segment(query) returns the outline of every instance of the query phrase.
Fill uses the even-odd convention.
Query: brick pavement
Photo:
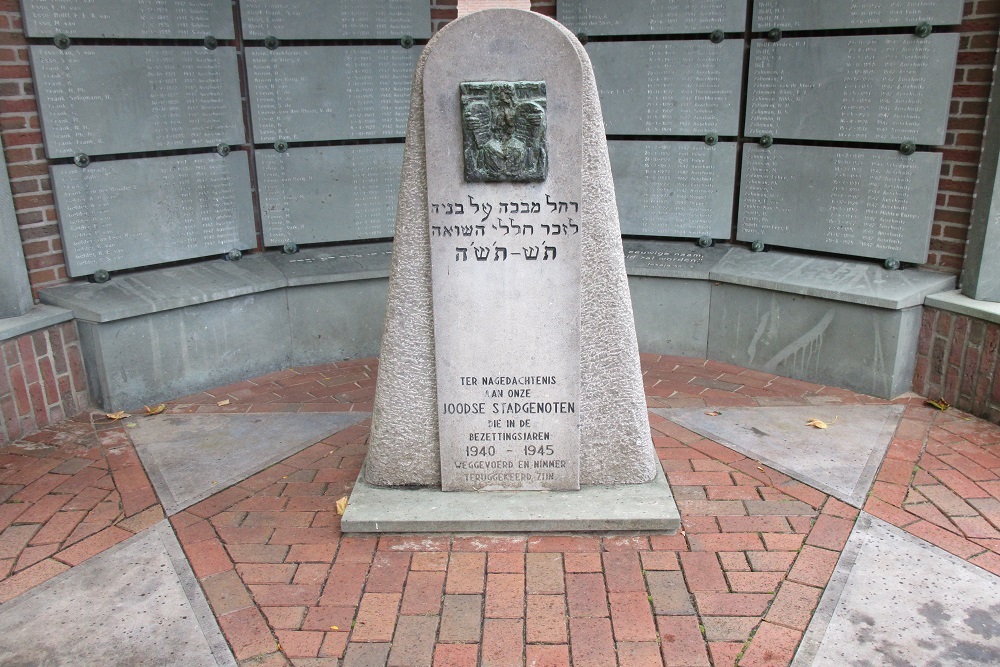
[[[656,415],[650,415],[654,444],[682,512],[682,531],[674,536],[655,534],[341,536],[334,502],[348,493],[363,461],[369,424],[363,421],[171,517],[171,522],[240,665],[431,665],[765,666],[789,664],[859,513],[854,508]],[[49,562],[53,576],[141,527],[133,518],[160,511],[157,504],[142,506],[135,466],[119,466],[117,457],[134,456],[126,427],[86,416],[71,421],[0,451],[0,489],[20,486],[0,507],[0,553],[15,573],[0,583],[9,598],[35,583],[24,574]],[[865,509],[990,571],[998,572],[1000,504],[1000,428],[956,411],[940,412],[911,395],[895,401],[907,407]],[[705,360],[642,355],[649,407],[703,407],[857,404],[887,401]],[[171,413],[370,410],[377,362],[368,359],[304,369],[292,369],[174,401]],[[105,511],[88,522],[111,521],[74,545],[66,541],[37,565],[18,567],[34,547],[30,538],[48,529],[44,514],[67,495],[66,503],[95,488],[104,492]],[[92,469],[96,470],[69,488],[51,477]],[[63,505],[48,520],[73,511]],[[133,470],[132,478],[114,472],[124,467]]]

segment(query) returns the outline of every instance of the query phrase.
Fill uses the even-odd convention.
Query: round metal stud
[[[715,133],[707,133],[704,138],[704,143],[710,146],[713,146],[717,144],[719,139],[718,135]]]
[[[66,49],[71,45],[71,40],[66,34],[59,33],[53,37],[53,42],[56,47],[62,50]]]
[[[759,145],[764,148],[768,148],[773,145],[773,138],[770,134],[765,134],[760,137],[758,141]]]
[[[407,49],[411,49],[414,45],[414,41],[413,37],[408,35],[404,35],[400,40],[400,44],[402,48]]]
[[[264,46],[269,50],[274,50],[278,48],[280,44],[280,40],[274,36],[267,36],[264,40]]]
[[[282,153],[286,152],[289,147],[288,142],[284,141],[278,141],[274,143],[274,148],[277,152]]]
[[[760,252],[764,252],[766,248],[764,242],[759,240],[754,240],[751,245],[751,250],[758,253]]]
[[[225,143],[221,143],[216,147],[216,151],[219,155],[224,157],[230,154],[231,150],[230,146]]]
[[[907,156],[915,154],[916,148],[914,142],[910,141],[905,141],[900,144],[898,151],[903,154]]]
[[[898,270],[900,267],[900,263],[898,259],[892,258],[888,258],[884,261],[883,265],[885,269],[892,271]]]
[[[242,258],[242,254],[241,250],[233,248],[229,251],[223,256],[226,261],[237,261]]]
[[[581,32],[576,34],[576,36],[581,43],[582,44],[587,44],[589,41],[589,37],[587,33]]]
[[[777,42],[781,40],[782,36],[782,32],[780,28],[775,27],[771,29],[767,32],[767,39],[772,42]]]
[[[287,242],[283,245],[282,252],[285,254],[294,254],[298,252],[299,248],[297,244],[293,242]]]
[[[89,165],[91,161],[88,155],[84,153],[78,153],[73,160],[75,165],[81,168],[85,168]]]
[[[709,38],[712,43],[718,44],[724,41],[725,37],[724,32],[720,29],[716,29],[710,33]]]
[[[915,27],[914,32],[915,36],[919,38],[924,38],[929,37],[932,33],[933,29],[930,23],[926,22],[922,22]]]
[[[213,36],[209,35],[204,38],[203,43],[205,48],[209,50],[215,50],[218,45],[218,40]]]
[[[700,237],[697,242],[699,247],[706,248],[714,246],[714,240],[709,236],[705,235]]]
[[[107,270],[101,269],[97,269],[90,277],[90,282],[97,283],[104,283],[110,281],[110,274]]]

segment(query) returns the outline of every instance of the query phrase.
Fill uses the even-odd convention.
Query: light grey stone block
[[[83,169],[71,164],[50,167],[69,276],[90,275],[99,270],[111,271],[226,253],[233,249],[245,250],[256,246],[248,157],[244,151],[236,151],[225,157],[212,153],[96,162]]]
[[[283,291],[270,291],[201,304],[193,308],[181,308],[101,324],[79,321],[78,325],[91,394],[97,404],[107,410],[132,409],[147,404],[154,404],[215,386],[220,386],[284,368],[289,365],[290,335],[286,297]]]
[[[703,142],[649,141],[609,141],[609,150],[621,223],[622,234],[698,238],[704,236],[728,239],[731,233],[736,164],[736,143],[721,143],[711,146]]]
[[[52,37],[60,33],[72,37],[109,38],[115,37],[138,38],[200,39],[210,35],[220,39],[234,39],[234,22],[230,0],[147,0],[140,2],[127,0],[22,0],[25,34],[30,37]]]
[[[295,365],[313,365],[338,360],[378,356],[380,349],[388,282],[384,277],[376,279],[344,281],[288,288],[287,296],[291,338],[291,363]]]
[[[708,358],[807,381],[840,387],[885,398],[892,398],[910,390],[921,314],[921,307],[891,310],[726,284],[716,284],[712,290]]]
[[[285,47],[273,51],[263,47],[248,47],[246,51],[250,105],[254,115],[254,142],[301,141],[402,137],[406,128],[407,89],[422,48],[403,49],[399,46],[329,45],[325,46]]]
[[[873,263],[803,255],[774,251],[755,253],[745,248],[735,247],[710,270],[711,280],[759,288],[898,310],[921,305],[927,296],[953,288],[955,276],[938,272],[913,268],[891,271]]]
[[[220,47],[210,50],[200,46],[72,46],[65,50],[52,46],[31,45],[29,49],[36,85],[46,152],[49,157],[72,157],[78,153],[92,155],[175,149],[243,143],[245,139],[236,48]]]
[[[265,246],[280,246],[287,242],[300,244],[380,238],[390,238],[393,234],[403,149],[402,143],[344,146],[296,147],[279,154],[276,150],[259,149],[255,152]]]
[[[405,35],[417,38],[431,37],[430,3],[419,0],[381,0],[377,2],[345,3],[326,0],[283,0],[280,4],[269,0],[241,0],[241,12],[244,39],[263,39],[268,36],[275,36],[281,39],[398,39]]]
[[[23,315],[4,318],[0,318],[0,341],[12,339],[28,333],[59,324],[73,319],[73,313],[69,310],[46,305],[38,304]]]
[[[601,0],[560,0],[556,7],[558,20],[573,32],[591,35],[656,34],[707,33],[717,29],[729,32],[739,32],[745,29],[746,3],[740,0],[620,0],[614,3],[608,3]]]
[[[24,315],[32,308],[33,300],[17,222],[9,178],[2,178],[0,185],[0,322],[5,318],[12,318]],[[0,174],[6,174],[6,158],[0,149]]]
[[[777,42],[754,40],[751,46],[747,101],[746,134],[750,136],[770,135],[784,138],[841,141],[902,142],[936,145],[944,143],[958,43],[958,33],[949,33],[920,38],[913,35],[784,38]]]
[[[737,240],[881,259],[893,258],[901,262],[926,262],[942,154],[920,152],[907,156],[897,151],[816,146],[774,145],[766,149],[756,144],[744,144],[737,228]]]
[[[649,483],[599,486],[583,486],[577,491],[497,491],[486,493],[467,491],[447,492],[432,488],[410,489],[378,487],[367,483],[363,472],[354,487],[340,527],[346,533],[424,532],[479,532],[630,531],[663,531],[673,533],[679,528],[679,518],[671,491],[662,471],[658,467],[656,477]]]
[[[592,61],[604,114],[605,130],[610,135],[680,134],[685,135],[714,133],[727,136],[737,134],[742,80],[743,44],[741,40],[728,40],[716,44],[706,40],[665,41],[591,42],[585,47]]]
[[[719,245],[704,248],[690,242],[669,242],[645,240],[625,239],[623,245],[627,271],[630,276],[649,276],[703,280],[708,280],[712,270],[731,250],[731,246]]]
[[[1000,303],[972,299],[955,290],[931,295],[926,298],[924,305],[964,315],[989,322],[1000,324]]]
[[[922,0],[918,2],[903,0],[888,2],[884,0],[755,0],[753,8],[753,32],[765,32],[776,27],[786,30],[817,30],[906,26],[916,26],[924,21],[934,25],[954,25],[962,22],[963,0]]]
[[[711,287],[708,281],[636,276],[630,275],[629,282],[639,347],[644,352],[658,354],[706,358],[709,332],[709,310]]]

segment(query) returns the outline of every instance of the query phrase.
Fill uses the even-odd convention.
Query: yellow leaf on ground
[[[339,627],[334,625],[335,626],[330,626],[331,630],[339,630]]]
[[[230,404],[230,399],[226,399],[221,401],[217,402],[217,405],[221,407],[221,406],[225,406]]]
[[[824,429],[828,428],[828,424],[821,420],[813,418],[808,420],[806,424],[814,427],[818,429]]]
[[[165,404],[162,403],[152,408],[148,406],[144,406],[147,416],[151,416],[159,414],[165,411],[166,407]]]
[[[106,416],[109,419],[115,421],[130,417],[131,415],[127,413],[123,410],[112,413],[107,413]]]
[[[951,407],[949,403],[942,398],[936,399],[938,400],[930,399],[925,400],[925,404],[932,406],[942,411],[948,410]]]
[[[720,416],[722,413],[718,411],[709,411],[704,413],[707,415],[710,416]]]
[[[346,509],[348,502],[348,498],[349,497],[345,496],[336,501],[336,508],[338,515],[343,515]]]

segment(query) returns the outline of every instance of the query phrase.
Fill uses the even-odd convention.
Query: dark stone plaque
[[[747,105],[746,134],[750,136],[769,134],[775,137],[823,140],[889,142],[911,141],[918,144],[942,144],[945,137],[959,35],[951,33],[920,38],[910,35],[820,37],[783,39],[778,42],[755,40],[751,47]]]
[[[234,39],[234,24],[231,0],[22,0],[25,32],[28,37],[52,37],[58,34],[84,38],[150,38],[199,39],[208,36],[224,39]]]
[[[262,39],[268,36],[275,36],[282,39],[357,39],[398,38],[407,35],[417,38],[429,38],[431,33],[430,4],[425,0],[384,0],[353,2],[322,0],[242,0],[240,4],[244,37],[248,39]]]
[[[893,258],[905,262],[922,263],[926,261],[942,154],[920,152],[906,156],[897,151],[810,146],[774,145],[767,149],[748,143],[744,148],[737,234],[738,240],[881,259]]]
[[[463,82],[460,86],[463,134],[464,175],[467,182],[540,182],[545,180],[547,173],[545,82],[524,82],[494,81],[490,82]]]
[[[251,107],[254,119],[254,141],[260,143],[283,141],[315,141],[345,139],[401,137],[405,135],[412,77],[421,48],[406,49],[396,46],[310,46],[281,48],[272,51],[261,47],[246,48]]]
[[[628,235],[663,236],[696,238],[706,235],[715,238],[728,238],[731,232],[733,199],[736,164],[736,144],[722,142],[711,147],[703,142],[652,141],[608,141],[622,233]]]
[[[706,40],[654,42],[591,42],[586,47],[594,68],[607,134],[704,134],[712,132],[724,135],[735,135],[738,129],[743,56],[743,41],[727,40],[718,45]]]
[[[69,164],[50,167],[69,276],[90,275],[99,269],[111,271],[224,253],[234,248],[247,249],[256,245],[247,154],[240,150],[224,157],[214,154],[205,154],[95,162],[84,169]]]
[[[373,144],[375,145],[307,147],[293,148],[283,153],[257,149],[256,158],[265,246],[279,246],[287,242],[312,243],[391,237],[393,233],[403,151],[403,144]]]
[[[961,24],[964,0],[754,0],[753,31],[766,31],[776,27],[785,30],[811,30],[906,26],[916,26],[924,21],[934,25]]]
[[[709,32],[718,29],[728,32],[739,32],[745,29],[746,1],[742,0],[621,0],[614,2],[603,0],[560,0],[557,4],[557,19],[572,31],[595,35],[652,34],[675,34]]]
[[[30,55],[35,76],[46,152],[51,157],[71,157],[78,153],[91,155],[214,146],[220,143],[242,144],[245,140],[236,49],[224,46],[210,51],[203,47],[171,46],[72,46],[64,51],[52,46],[30,46]]]

